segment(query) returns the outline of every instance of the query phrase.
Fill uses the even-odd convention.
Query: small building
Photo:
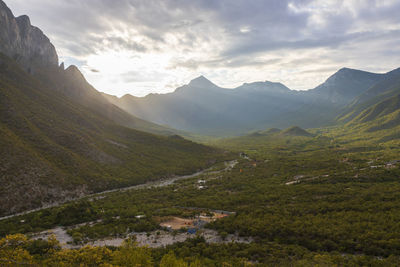
[[[144,215],[136,215],[135,218],[140,219],[147,217]]]

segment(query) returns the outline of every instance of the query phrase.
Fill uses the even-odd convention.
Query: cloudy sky
[[[127,93],[139,96],[154,92],[162,93],[169,92],[202,74],[220,86],[232,88],[246,82],[270,80],[282,82],[292,89],[301,90],[313,88],[341,67],[348,67],[377,72],[385,72],[400,66],[400,1],[394,0],[204,0],[4,0],[16,16],[26,14],[30,16],[32,24],[41,28],[49,37],[56,47],[61,60],[78,66],[89,80],[98,90],[120,96]]]

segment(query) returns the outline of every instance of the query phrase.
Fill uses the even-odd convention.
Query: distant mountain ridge
[[[400,93],[400,68],[389,72],[383,75],[382,79],[377,83],[372,86],[362,94],[355,98],[348,106],[344,108],[340,114],[337,119],[340,122],[345,123],[353,120],[363,112],[364,110],[372,107],[376,104],[380,102],[395,96]]]
[[[305,91],[294,91],[282,84],[268,81],[262,82],[246,83],[236,88],[230,89],[222,88],[216,85],[203,76],[201,76],[178,88],[174,92],[166,94],[153,94],[143,97],[135,97],[128,94],[120,98],[102,94],[111,102],[137,117],[163,125],[169,125],[174,128],[202,134],[215,135],[237,135],[272,127],[286,128],[292,125],[298,125],[305,128],[324,126],[335,124],[335,117],[339,115],[347,105],[360,95],[389,75],[390,74],[379,74],[346,68],[342,68],[320,85],[313,89]]]
[[[297,126],[293,126],[280,132],[281,135],[288,136],[298,136],[309,137],[313,136],[312,134],[301,128]]]
[[[320,98],[339,105],[345,105],[349,103],[356,97],[363,93],[369,88],[378,82],[383,78],[385,74],[379,74],[358,70],[347,68],[342,68],[334,74],[328,78],[325,82],[313,89],[307,91],[307,93],[314,94]]]
[[[66,69],[58,64],[58,58],[48,38],[38,29],[31,26],[27,17],[14,18],[11,12],[4,3],[0,0],[0,35],[2,39],[0,56],[0,216],[42,206],[95,192],[137,184],[177,174],[189,174],[207,167],[227,156],[222,151],[186,140],[176,135],[177,131],[136,118],[109,102],[94,88],[89,84],[77,67],[71,66]]]
[[[142,98],[126,95],[121,98],[117,98],[109,95],[103,94],[109,101],[140,118],[160,124],[167,125],[181,130],[203,134],[225,134],[229,132],[241,131],[244,132],[255,128],[259,124],[264,124],[265,117],[269,114],[272,116],[280,112],[294,110],[296,106],[303,105],[302,99],[290,94],[290,90],[282,84],[269,82],[260,82],[249,84],[233,89],[227,89],[217,86],[202,76],[193,80],[188,84],[177,88],[175,92],[162,95],[160,94],[152,94]],[[282,102],[288,103],[286,107],[282,111]],[[251,96],[256,94],[256,98]]]
[[[293,126],[288,128],[287,129],[281,130],[277,128],[270,128],[266,130],[254,132],[247,135],[244,137],[253,137],[274,136],[278,136],[307,137],[311,137],[314,135],[307,131],[297,126]]]
[[[31,25],[29,17],[25,15],[15,18],[12,12],[3,1],[0,0],[0,52],[16,61],[24,70],[38,78],[45,86],[49,86],[59,91],[68,97],[91,109],[95,112],[124,126],[157,134],[170,135],[176,134],[180,132],[167,127],[161,126],[135,117],[109,102],[92,86],[86,80],[77,67],[72,65],[65,69],[63,62],[59,67],[59,59],[55,48],[46,35],[38,28]]]

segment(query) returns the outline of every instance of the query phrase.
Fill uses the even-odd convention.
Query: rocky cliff
[[[40,29],[31,25],[29,17],[24,15],[16,18],[4,2],[0,0],[0,52],[14,59],[29,72],[33,72],[36,67],[58,67],[58,57],[55,48],[47,37],[43,33]]]

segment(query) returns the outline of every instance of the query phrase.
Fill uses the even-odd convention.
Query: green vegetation
[[[254,241],[250,243],[207,244],[203,238],[199,237],[162,248],[149,249],[154,265],[158,265],[165,256],[173,252],[182,262],[191,263],[198,261],[204,266],[220,266],[224,262],[236,266],[242,266],[247,262],[261,265],[301,266],[328,265],[360,265],[395,266],[400,263],[400,235],[398,231],[400,218],[400,202],[398,198],[400,169],[396,162],[388,164],[388,162],[399,159],[400,143],[392,141],[376,145],[372,142],[356,138],[355,132],[345,132],[338,128],[309,130],[315,137],[295,137],[279,135],[247,136],[218,142],[222,148],[245,153],[250,159],[243,158],[233,170],[216,175],[207,174],[202,177],[206,180],[207,190],[197,189],[197,179],[184,180],[172,186],[107,194],[105,198],[84,200],[0,222],[1,235],[36,232],[58,226],[71,226],[84,223],[77,227],[69,228],[68,233],[74,237],[75,242],[82,243],[107,237],[125,237],[128,232],[152,231],[160,228],[156,219],[165,216],[192,216],[200,211],[189,212],[184,207],[235,211],[236,215],[229,216],[211,223],[207,227],[218,231],[220,235],[235,234],[245,237],[252,237]],[[145,214],[145,218],[135,218],[140,214]]]
[[[178,136],[163,137],[136,131],[119,126],[66,99],[58,101],[59,94],[43,87],[38,87],[37,82],[10,65],[2,69],[0,97],[2,112],[0,128],[4,166],[10,166],[7,171],[17,176],[3,180],[32,195],[26,174],[35,173],[45,185],[55,184],[71,190],[85,184],[93,191],[141,183],[167,175],[191,172],[214,164],[220,169],[224,168],[222,161],[234,156],[219,151],[234,151],[239,159],[238,166],[227,172],[209,172],[200,177],[179,181],[169,186],[111,193],[86,198],[55,207],[0,221],[0,236],[10,239],[17,238],[18,242],[3,240],[4,246],[0,248],[3,263],[10,258],[15,262],[32,263],[42,265],[102,265],[128,266],[133,262],[147,266],[244,266],[251,264],[263,266],[367,265],[380,266],[400,265],[400,245],[399,240],[400,202],[398,198],[400,170],[397,160],[400,152],[397,99],[391,99],[371,107],[343,126],[304,130],[298,127],[292,127],[285,130],[273,129],[258,132],[242,137],[209,141],[216,149],[186,141]],[[233,235],[252,241],[247,243],[209,243],[200,235],[179,243],[159,248],[141,248],[130,239],[121,247],[95,248],[83,246],[89,242],[107,238],[128,238],[130,233],[145,232],[156,233],[162,229],[159,224],[161,219],[173,216],[188,218],[210,210],[229,210],[236,214],[208,223],[206,227],[215,230],[223,238]],[[62,226],[71,237],[76,249],[60,248],[56,241],[30,240],[18,234],[32,234]],[[205,187],[199,190],[198,179],[205,180]],[[26,80],[27,84],[20,85],[14,79],[21,80]],[[38,164],[45,167],[39,170],[32,167]]]
[[[154,135],[121,126],[93,112],[88,108],[77,103],[53,88],[46,85],[24,72],[10,59],[0,56],[0,164],[2,174],[0,178],[0,216],[37,207],[47,203],[94,192],[138,184],[168,176],[191,173],[209,166],[230,156],[224,154],[219,150],[194,143],[181,138]]]
[[[279,83],[266,82],[246,84],[233,90],[224,90],[201,76],[170,94],[139,98],[127,95],[120,99],[100,93],[87,82],[76,66],[58,68],[56,60],[48,66],[40,64],[31,69],[29,59],[23,69],[13,60],[0,53],[0,215],[13,214],[48,204],[52,207],[0,219],[0,266],[158,266],[162,267],[241,266],[400,266],[400,75],[400,68],[383,75],[342,68],[324,83],[309,92],[294,92]],[[245,136],[224,139],[202,136],[197,133],[229,136],[265,126],[286,127],[293,124],[320,128],[305,130],[296,126],[282,130],[275,128],[253,132]],[[175,130],[136,118],[128,112],[153,121],[166,122],[182,129],[198,131],[194,133]],[[210,144],[202,145],[186,140],[181,136]],[[3,17],[14,17],[7,8]],[[13,58],[18,59],[18,53],[9,52]],[[196,173],[182,178],[175,176]],[[123,190],[110,190],[127,187]]]
[[[61,249],[59,243],[52,236],[49,241],[39,240],[31,241],[22,235],[12,235],[0,240],[0,265],[3,266],[89,266],[143,266],[143,267],[156,265],[162,267],[173,267],[177,266],[186,267],[198,267],[202,266],[201,260],[195,259],[190,262],[177,258],[173,252],[165,253],[159,260],[154,258],[150,249],[138,247],[133,240],[129,239],[117,250],[103,247],[92,247],[88,246],[78,250],[66,249]]]
[[[189,113],[193,119],[178,121],[183,124],[194,123],[191,128],[225,133],[258,128],[260,122],[283,127],[294,120],[301,125],[326,125],[333,122],[333,116],[341,111],[335,127],[304,130],[296,126],[282,130],[274,128],[235,138],[219,139],[174,130],[135,118],[109,102],[88,83],[76,67],[61,69],[36,69],[34,75],[27,74],[12,60],[0,54],[0,184],[0,216],[71,198],[77,200],[0,221],[0,265],[83,266],[400,266],[400,180],[400,106],[398,69],[383,76],[344,69],[334,75],[335,86],[320,85],[316,90],[320,104],[299,101],[299,95],[274,99],[298,105],[293,111],[280,114],[275,105],[266,105],[267,95],[262,94],[253,103],[260,110],[251,116],[254,122],[249,122],[240,106],[249,106],[242,99],[250,91],[240,90],[222,111],[208,108]],[[211,222],[185,240],[164,246],[140,247],[139,235],[155,235],[154,245],[162,232],[174,239],[185,230],[166,231],[159,223],[173,217],[192,218],[214,210],[231,211],[230,215]],[[192,85],[209,82],[201,78],[177,93],[184,97],[173,99],[185,105],[170,114],[175,121],[180,111],[194,108],[189,100],[206,99],[211,108],[219,105],[209,99],[226,99],[226,91],[210,90],[215,96],[192,97],[202,91]],[[177,175],[193,173],[214,165],[213,171],[164,186],[112,192],[82,197],[90,193],[140,184]],[[90,247],[89,243],[108,239],[125,239],[120,247]],[[43,232],[50,229],[59,230],[67,236],[67,244],[60,244],[53,235],[42,240]],[[224,172],[224,161],[238,158],[238,165]],[[184,139],[181,135],[213,145],[201,145]],[[202,234],[206,231],[216,236],[212,244]],[[337,95],[340,106],[328,104],[336,101],[326,96]],[[230,115],[221,122],[220,113]],[[360,93],[348,107],[342,107]],[[272,85],[264,82],[265,89]]]
[[[309,137],[313,135],[311,134],[305,130],[297,126],[294,126],[289,128],[285,130],[284,130],[280,133],[281,135],[290,136],[307,136]]]

